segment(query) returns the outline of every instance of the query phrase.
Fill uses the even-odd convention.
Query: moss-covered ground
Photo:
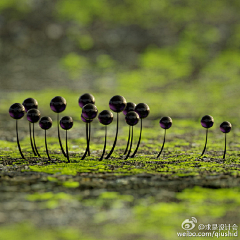
[[[200,158],[205,138],[205,129],[200,126],[199,119],[189,119],[173,118],[173,126],[167,131],[165,147],[160,158],[156,158],[162,144],[164,131],[160,128],[156,114],[143,121],[143,132],[141,144],[136,157],[125,160],[123,154],[127,142],[128,128],[121,116],[119,137],[115,150],[111,158],[107,160],[99,161],[102,151],[104,140],[104,128],[95,120],[92,126],[91,155],[81,161],[86,145],[86,141],[84,137],[85,125],[79,121],[75,121],[74,128],[69,131],[69,140],[70,164],[61,154],[57,136],[56,122],[48,132],[48,146],[52,161],[48,160],[45,151],[43,131],[36,126],[37,135],[36,142],[42,158],[34,157],[31,151],[28,134],[26,119],[20,120],[20,141],[26,160],[21,159],[17,147],[14,130],[14,120],[9,120],[9,139],[0,141],[0,240],[10,240],[14,239],[23,240],[50,240],[54,239],[69,240],[82,239],[87,240],[144,239],[178,239],[177,232],[184,232],[180,224],[186,219],[196,218],[198,224],[221,224],[240,225],[240,187],[239,130],[235,128],[227,136],[227,150],[226,159],[222,160],[224,144],[224,135],[218,128],[218,121],[210,131],[206,154]],[[113,142],[115,133],[115,121],[109,126],[107,146],[108,153]],[[139,132],[139,124],[134,129],[134,136],[133,149],[135,149]],[[61,130],[63,145],[65,146],[65,132]],[[195,232],[201,232],[196,226]],[[80,113],[74,113],[76,118]]]
[[[223,225],[225,230],[229,226],[240,225],[240,160],[239,156],[240,144],[239,112],[240,93],[239,69],[240,61],[240,0],[201,1],[185,0],[153,0],[149,1],[123,0],[89,0],[85,1],[71,0],[38,1],[34,0],[0,0],[0,205],[0,240],[170,240],[179,239],[177,233],[183,232],[182,223],[187,219],[197,225],[191,232],[219,233],[219,227]],[[94,95],[99,112],[108,108],[109,99],[116,94],[124,96],[128,102],[147,103],[151,110],[149,117],[143,120],[143,130],[142,141],[136,157],[125,160],[123,154],[127,142],[128,128],[121,113],[118,143],[110,160],[99,161],[104,143],[104,127],[94,120],[92,126],[91,155],[81,160],[86,147],[85,126],[80,119],[81,110],[78,105],[79,96],[87,91]],[[19,138],[26,160],[21,159],[16,145],[15,121],[9,117],[8,110],[11,104],[30,97],[37,99],[41,116],[50,116],[53,120],[53,127],[47,131],[51,161],[47,159],[44,144],[44,131],[36,125],[36,141],[41,157],[35,157],[31,151],[26,117],[19,121]],[[70,115],[74,121],[73,129],[68,132],[69,142],[70,164],[61,153],[57,137],[56,116],[49,107],[50,100],[56,96],[63,96],[67,101],[67,109],[59,116]],[[206,154],[200,158],[205,138],[205,131],[200,124],[201,116],[211,114],[215,120],[214,126],[210,129]],[[162,145],[164,131],[159,126],[159,119],[164,116],[171,116],[174,124],[167,132],[166,144],[160,159],[155,159]],[[224,135],[218,127],[224,121],[230,121],[233,127],[227,138],[227,155],[223,161]],[[116,118],[114,113],[114,121],[108,128],[107,152],[109,152],[115,136]],[[133,149],[135,149],[139,132],[139,123],[134,129]],[[65,147],[64,131],[60,130]],[[240,239],[228,236],[223,239]]]

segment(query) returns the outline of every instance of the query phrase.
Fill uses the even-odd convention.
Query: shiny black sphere
[[[82,115],[86,120],[93,119],[97,116],[98,111],[96,106],[93,104],[90,103],[86,104],[84,107],[83,105],[82,111]]]
[[[37,109],[30,109],[29,111],[28,109],[27,116],[27,120],[31,122],[31,123],[35,123],[39,121],[41,115],[39,110]]]
[[[123,111],[123,112],[125,116],[129,111],[134,111],[136,106],[136,104],[132,102],[128,102],[126,107]]]
[[[201,121],[201,125],[205,128],[209,128],[213,126],[214,122],[214,121],[213,117],[209,115],[206,115],[202,117]]]
[[[109,102],[109,106],[112,111],[117,112],[121,112],[126,108],[127,104],[126,99],[123,97],[119,95],[116,95],[112,97]]]
[[[220,130],[224,133],[229,133],[231,130],[232,126],[230,122],[226,121],[224,121],[220,126]]]
[[[61,129],[67,130],[71,129],[73,125],[73,119],[71,117],[67,116],[63,117],[62,117],[60,121],[60,126],[63,128]]]
[[[81,114],[81,120],[86,123],[89,123],[93,121],[93,119],[88,119],[90,120],[85,119]]]
[[[14,104],[10,106],[9,111],[10,116],[15,119],[20,119],[24,116],[25,112],[25,109],[23,105],[19,103],[14,103]]]
[[[38,108],[38,104],[37,100],[36,100],[32,98],[28,98],[24,100],[22,104],[24,107],[26,112],[31,109],[35,108],[36,109]]]
[[[99,122],[103,124],[104,125],[109,125],[113,120],[113,113],[111,111],[107,110],[102,110],[104,111],[100,112],[98,116]]]
[[[159,122],[161,127],[164,129],[169,129],[172,125],[172,119],[169,117],[163,117],[159,120],[161,121]]]
[[[67,104],[66,100],[62,97],[61,96],[57,96],[53,98],[50,103],[50,106],[52,110],[53,111],[57,113],[59,113],[65,110]]]
[[[95,104],[95,100],[94,96],[88,93],[86,93],[80,96],[78,101],[79,105],[81,108],[87,104],[90,103]]]
[[[148,105],[144,103],[138,103],[140,104],[136,104],[138,105],[136,106],[134,111],[137,112],[140,118],[145,118],[149,115],[150,111],[150,109]]]
[[[137,124],[139,120],[139,116],[136,112],[132,111],[131,111],[127,113],[125,117],[125,121],[126,121],[128,125],[133,126]]]
[[[49,117],[42,117],[39,121],[39,125],[42,129],[47,130],[51,128],[52,124],[52,119]]]

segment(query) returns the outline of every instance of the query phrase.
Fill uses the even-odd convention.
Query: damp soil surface
[[[41,157],[35,157],[32,153],[26,128],[26,134],[22,133],[21,145],[26,159],[21,159],[12,133],[12,141],[1,140],[0,163],[0,229],[5,240],[18,236],[18,240],[24,238],[27,232],[33,234],[35,239],[42,239],[46,235],[51,239],[177,239],[177,232],[183,231],[181,225],[184,220],[191,217],[197,218],[199,223],[208,224],[239,224],[240,174],[239,147],[235,138],[237,132],[229,136],[228,148],[226,159],[222,159],[223,151],[223,136],[217,131],[213,130],[209,137],[208,147],[205,155],[200,159],[205,137],[203,128],[196,131],[194,122],[191,128],[184,132],[169,132],[163,154],[157,159],[156,157],[160,149],[163,138],[161,130],[156,134],[152,128],[147,125],[143,133],[143,138],[138,152],[134,158],[125,159],[124,152],[127,139],[127,128],[122,130],[115,150],[111,158],[98,161],[102,153],[104,135],[102,130],[96,131],[91,140],[91,155],[81,160],[86,144],[83,137],[78,140],[70,137],[69,141],[70,163],[61,154],[57,138],[53,136],[48,137],[51,161],[46,156],[43,136],[38,136],[36,140]],[[110,130],[107,148],[108,153],[114,138],[114,131]],[[138,139],[139,128],[135,132],[133,150]],[[65,146],[64,132],[61,132]]]

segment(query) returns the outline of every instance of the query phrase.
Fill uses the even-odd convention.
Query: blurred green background
[[[238,108],[240,97],[239,93],[240,85],[239,77],[240,71],[240,2],[236,0],[197,1],[187,0],[152,0],[148,1],[126,0],[81,0],[73,0],[69,1],[59,0],[0,0],[0,84],[1,112],[6,112],[10,103],[23,101],[25,96],[35,96],[49,114],[49,101],[56,95],[63,95],[68,101],[69,113],[79,118],[79,114],[75,113],[78,97],[87,91],[95,94],[96,104],[101,110],[108,108],[109,99],[115,94],[123,95],[127,101],[144,102],[150,106],[152,119],[165,115],[177,118],[193,118],[198,119],[207,113],[219,118],[219,123],[224,120],[236,122],[240,115]]]
[[[0,139],[14,141],[15,131],[14,127],[15,121],[11,120],[8,114],[9,106],[15,102],[23,102],[24,98],[32,97],[38,100],[41,114],[51,116],[55,121],[56,115],[49,108],[50,100],[57,95],[63,96],[68,102],[65,112],[79,122],[81,113],[78,103],[79,96],[88,91],[95,96],[99,112],[108,108],[109,99],[116,94],[123,95],[127,101],[148,103],[151,110],[148,120],[156,120],[165,115],[172,116],[174,124],[169,137],[175,140],[167,143],[170,150],[181,151],[176,166],[193,166],[183,160],[187,154],[194,157],[202,146],[203,131],[198,120],[207,113],[213,116],[218,127],[222,121],[231,121],[235,140],[230,142],[232,154],[230,159],[227,168],[238,171],[239,167],[238,153],[239,125],[240,113],[239,109],[240,97],[240,0],[197,0],[111,0],[0,0]],[[105,223],[126,214],[121,211],[110,214],[101,205],[104,201],[99,197],[88,203],[91,208],[95,207],[97,221],[92,223],[96,235],[95,223],[106,232],[107,239],[112,239],[119,226],[123,226],[125,233],[133,232],[136,239],[160,239],[155,236],[164,235],[165,239],[174,239],[182,221],[191,216],[202,217],[206,224],[209,217],[221,223],[229,223],[229,219],[235,223],[239,223],[239,189],[224,189],[216,190],[195,188],[161,198],[156,189],[148,191],[158,199],[142,197],[134,206],[130,201],[126,201],[133,210],[133,217],[129,217],[129,221],[122,220],[125,225],[109,225]],[[32,239],[38,233],[38,239],[78,239],[78,230],[61,229],[55,233],[51,230],[44,232],[30,225],[19,225],[11,227],[1,227],[0,231],[5,239]],[[160,147],[159,137],[162,133],[157,121],[147,123],[149,129],[143,129],[146,147]],[[215,133],[213,144],[208,146],[211,151],[219,151],[213,157],[222,155],[223,134],[218,130],[220,138]],[[83,139],[72,143],[85,145],[84,134],[72,130],[72,139]],[[70,199],[77,199],[77,205],[81,204],[80,197],[65,195],[67,205]],[[100,139],[95,149],[100,149],[99,145],[103,132],[98,132],[93,139]],[[123,204],[118,194],[110,194],[110,198],[118,200],[117,204]],[[120,134],[125,143],[128,128],[125,124],[125,134]],[[213,165],[220,171],[218,159]],[[139,238],[139,233],[153,238]],[[112,124],[112,138],[115,132],[115,124]],[[2,147],[13,145],[2,141]],[[210,175],[208,168],[214,168],[207,164],[206,173]],[[200,170],[199,165],[194,162],[194,168]],[[80,130],[85,131],[85,126],[81,123]],[[29,138],[24,138],[27,144],[29,150]],[[56,202],[57,196],[53,193],[52,198]],[[40,208],[41,201],[34,209]],[[182,178],[183,186],[188,187]]]

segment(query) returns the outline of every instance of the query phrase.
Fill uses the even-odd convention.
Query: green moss
[[[72,196],[68,194],[61,192],[55,194],[52,192],[47,192],[43,193],[36,193],[27,195],[26,199],[30,201],[38,201],[55,200],[68,200],[72,199]]]
[[[65,181],[67,182],[63,182],[63,186],[69,188],[75,188],[79,187],[79,182]]]
[[[1,227],[1,239],[4,240],[11,240],[15,239],[22,240],[30,240],[34,239],[39,240],[54,240],[58,239],[65,240],[95,240],[95,238],[90,237],[84,234],[77,229],[71,228],[62,228],[46,229],[42,229],[37,227],[30,223],[21,223],[19,224],[14,224],[9,226],[5,226]]]
[[[47,192],[27,195],[27,200],[36,202],[42,207],[50,209],[60,206],[61,202],[78,201],[78,204],[85,208],[91,208],[91,212],[95,212],[93,221],[88,226],[87,231],[80,226],[68,227],[61,230],[55,227],[49,228],[44,227],[44,235],[38,234],[38,231],[43,231],[30,224],[17,224],[9,226],[0,227],[2,239],[6,240],[11,239],[18,233],[18,239],[23,239],[24,234],[28,231],[28,235],[37,240],[41,240],[43,235],[47,239],[75,239],[80,233],[87,239],[118,239],[130,237],[136,234],[143,239],[150,239],[154,238],[161,239],[175,239],[176,233],[182,231],[181,224],[184,220],[193,216],[198,219],[198,224],[204,224],[221,223],[223,217],[234,212],[239,215],[240,197],[240,188],[222,189],[214,189],[195,187],[190,189],[186,189],[182,192],[169,195],[173,201],[165,200],[159,200],[156,196],[136,198],[132,195],[121,194],[118,192],[102,192],[96,197],[88,199],[83,199],[78,195],[74,195],[63,193],[56,193]],[[234,223],[239,225],[240,219],[236,218]],[[124,212],[129,214],[122,215]],[[231,222],[223,222],[227,224]]]

